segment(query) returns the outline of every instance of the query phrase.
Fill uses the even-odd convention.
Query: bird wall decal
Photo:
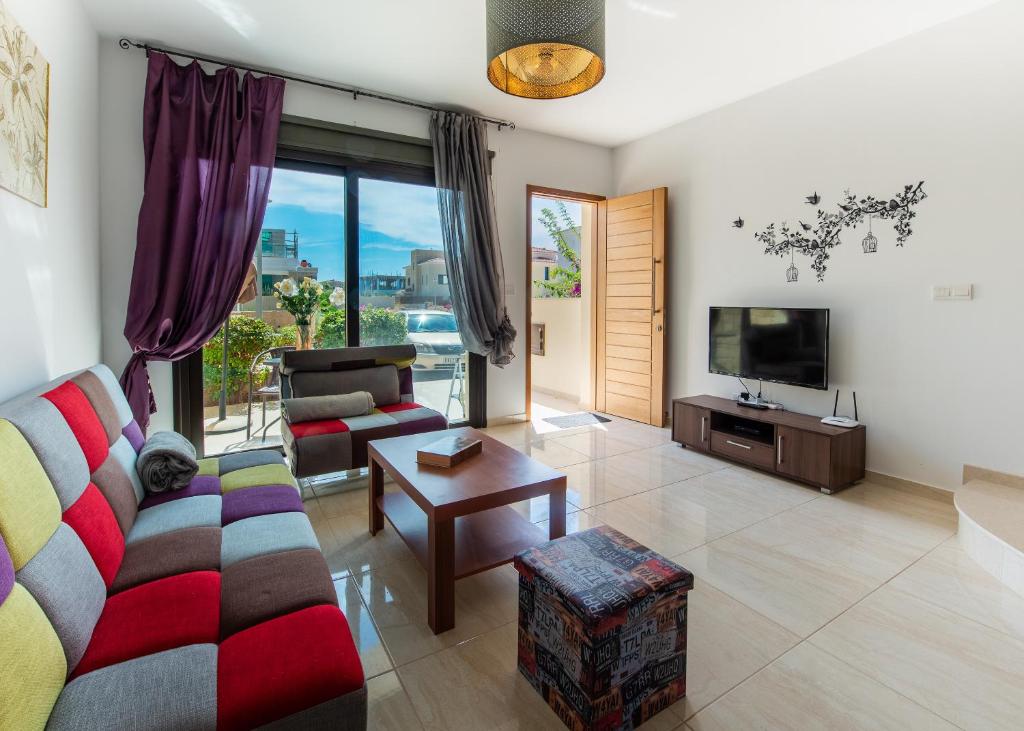
[[[821,199],[820,195],[815,191],[812,195],[804,197],[808,205],[818,205]]]
[[[911,223],[917,214],[914,208],[927,197],[922,182],[905,185],[902,192],[890,198],[877,198],[870,195],[859,198],[847,190],[836,206],[838,211],[817,209],[815,226],[799,221],[799,228],[789,226],[784,221],[779,224],[771,223],[763,230],[755,233],[754,238],[764,246],[764,254],[781,256],[798,253],[809,257],[812,262],[811,267],[819,281],[823,281],[832,250],[842,243],[840,236],[843,230],[854,228],[869,218],[869,238],[876,239],[870,232],[870,222],[872,218],[891,221],[896,235],[895,245],[901,248],[913,233]],[[864,251],[870,253],[876,251],[877,239],[872,243],[865,239]],[[809,204],[816,205],[821,199],[816,192],[804,200]],[[795,266],[791,263],[791,271],[787,271],[787,281],[796,281]]]
[[[735,228],[739,229],[743,227],[745,222],[744,221],[741,217],[738,217],[732,224]]]

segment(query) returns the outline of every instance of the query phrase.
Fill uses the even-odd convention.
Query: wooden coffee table
[[[469,427],[449,430],[448,434],[469,436],[483,441],[483,452],[450,469],[417,464],[416,450],[439,439],[443,433],[435,432],[370,441],[368,448],[370,481],[369,494],[369,530],[372,536],[384,528],[385,515],[428,572],[428,624],[436,635],[454,627],[454,581],[509,562],[519,551],[565,535],[567,476],[476,430]],[[551,502],[549,536],[509,505],[546,494]],[[383,492],[384,471],[395,480],[403,492]]]

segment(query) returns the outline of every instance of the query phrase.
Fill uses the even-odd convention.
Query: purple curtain
[[[257,243],[267,203],[283,101],[284,81],[270,77],[239,76],[237,70],[226,68],[208,76],[196,62],[182,68],[163,53],[150,53],[144,107],[145,184],[138,225],[136,252],[124,334],[134,352],[120,379],[137,421],[144,431],[156,407],[147,373],[148,360],[177,361],[199,350],[223,325],[238,297]]]

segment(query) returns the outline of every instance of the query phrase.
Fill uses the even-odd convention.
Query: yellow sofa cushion
[[[42,609],[26,588],[16,583],[11,593],[0,606],[0,700],[0,729],[15,731],[26,729],[44,729],[56,701],[64,686],[67,673],[67,664],[59,638]]]
[[[55,532],[61,520],[61,508],[56,492],[31,447],[13,424],[5,420],[0,420],[0,475],[0,532],[6,544],[16,570],[20,570],[43,546]]]

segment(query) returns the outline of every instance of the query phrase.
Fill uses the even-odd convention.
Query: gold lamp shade
[[[556,99],[578,94],[593,88],[604,77],[605,15],[605,0],[487,0],[488,81],[500,90],[514,96],[538,99]]]

